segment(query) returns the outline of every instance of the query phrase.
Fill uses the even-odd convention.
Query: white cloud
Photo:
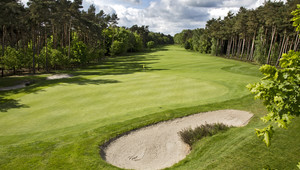
[[[129,2],[138,4],[141,3],[141,0],[125,0],[123,1],[128,1]]]
[[[90,4],[95,4],[97,10],[103,10],[104,12],[109,14],[116,13],[120,19],[118,25],[129,27],[136,24],[140,26],[143,25],[148,25],[151,31],[160,32],[173,35],[178,32],[182,31],[184,29],[192,29],[204,27],[208,19],[222,17],[226,16],[229,11],[236,13],[239,9],[240,5],[247,8],[256,8],[263,4],[264,0],[142,0],[83,0],[84,6],[86,11]],[[22,0],[23,4],[29,0]],[[286,0],[282,1],[286,3]]]

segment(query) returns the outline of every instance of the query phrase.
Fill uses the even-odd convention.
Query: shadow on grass
[[[1,86],[6,86],[17,85],[13,83],[30,82],[30,85],[24,88],[7,91],[0,92],[0,95],[3,96],[0,100],[0,111],[6,111],[13,108],[20,108],[25,106],[21,104],[16,100],[3,98],[12,94],[25,93],[36,93],[44,91],[44,87],[49,87],[54,86],[61,83],[69,84],[82,85],[90,85],[88,84],[96,85],[116,83],[121,83],[120,81],[111,79],[101,79],[101,76],[110,75],[119,75],[132,74],[138,72],[149,72],[165,70],[166,69],[153,69],[150,65],[156,63],[155,61],[159,60],[158,55],[151,55],[152,52],[146,52],[144,53],[140,53],[128,54],[124,56],[110,57],[102,63],[97,65],[92,65],[83,69],[80,69],[76,71],[66,71],[65,73],[73,74],[73,77],[61,79],[50,80],[46,80],[46,77],[42,77],[41,75],[32,75],[20,77],[17,76],[13,77],[0,78],[1,82]],[[99,76],[99,78],[95,80],[93,79],[87,78],[84,76]]]
[[[97,65],[90,66],[84,69],[74,72],[70,73],[76,76],[85,75],[117,75],[132,74],[138,72],[149,72],[167,70],[165,69],[154,69],[150,66],[153,64],[158,63],[158,57],[160,56],[148,54],[146,56],[145,53],[141,54],[142,53],[137,53],[133,55],[120,56],[114,57],[109,58],[101,64]]]
[[[8,99],[1,97],[0,98],[0,112],[6,112],[10,109],[17,108],[28,108],[28,106],[21,104],[16,100],[12,99]]]

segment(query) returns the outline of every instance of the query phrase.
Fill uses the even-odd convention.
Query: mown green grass
[[[0,87],[29,79],[35,80],[35,84],[25,88],[8,92],[0,92],[0,169],[116,169],[100,158],[99,153],[99,146],[106,141],[127,131],[157,122],[200,112],[223,109],[238,109],[250,111],[255,114],[250,124],[242,128],[234,128],[224,133],[208,138],[196,143],[191,154],[184,160],[177,164],[173,168],[186,169],[237,169],[256,169],[268,165],[281,169],[295,167],[298,158],[299,146],[294,141],[299,141],[300,137],[296,132],[300,128],[298,119],[294,122],[294,127],[287,131],[278,130],[278,135],[271,148],[267,150],[254,134],[254,127],[264,127],[259,118],[266,111],[259,101],[254,101],[245,86],[260,79],[258,66],[247,63],[199,54],[194,52],[188,52],[176,46],[169,46],[158,51],[111,58],[99,65],[80,70],[67,72],[75,76],[67,79],[45,81],[46,75],[4,78],[0,79]],[[290,156],[282,158],[285,153]]]

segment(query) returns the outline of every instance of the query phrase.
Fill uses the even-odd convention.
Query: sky
[[[140,26],[145,25],[149,26],[150,31],[173,35],[180,32],[184,29],[204,28],[207,20],[214,18],[222,17],[226,16],[229,11],[236,13],[239,9],[242,6],[249,9],[254,9],[263,4],[264,0],[83,0],[83,4],[84,10],[87,10],[90,5],[95,4],[98,13],[101,10],[108,14],[116,13],[119,19],[118,26],[130,27],[135,24]],[[29,0],[22,0],[22,2],[26,4]]]

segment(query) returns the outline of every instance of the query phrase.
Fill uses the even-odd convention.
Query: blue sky
[[[247,9],[256,8],[262,4],[263,4],[264,0],[83,0],[83,4],[85,11],[92,4],[96,5],[97,12],[101,9],[105,11],[105,13],[116,13],[120,19],[118,25],[123,26],[130,27],[135,24],[140,25],[148,25],[151,31],[174,35],[176,33],[180,32],[184,29],[204,28],[207,20],[213,18],[224,17],[230,11],[237,12],[240,6],[246,7]],[[29,0],[22,0],[23,4]]]

